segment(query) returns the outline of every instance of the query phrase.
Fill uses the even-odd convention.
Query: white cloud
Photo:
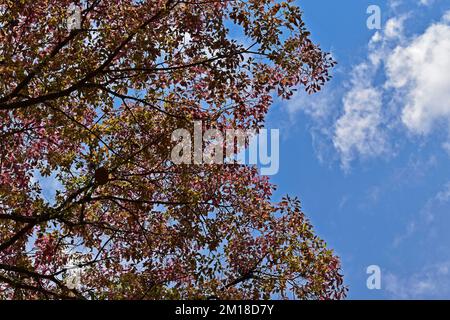
[[[387,110],[383,110],[384,106],[383,102],[384,88],[373,85],[374,79],[389,51],[389,42],[403,40],[404,23],[407,17],[405,14],[398,17],[389,19],[383,31],[377,31],[370,40],[368,46],[368,59],[352,68],[350,86],[343,98],[343,114],[336,122],[333,143],[340,156],[343,169],[348,171],[352,161],[359,157],[366,158],[381,156],[391,150],[387,132],[385,128],[389,119],[387,117]]]
[[[399,16],[401,17],[396,17],[389,19],[386,23],[384,30],[384,34],[387,39],[390,39],[401,38],[403,35],[404,22],[406,18],[406,16]]]
[[[440,144],[450,154],[450,12],[448,10],[439,22],[431,24],[421,34],[411,35],[407,33],[406,23],[411,21],[413,14],[401,14],[387,20],[384,29],[374,33],[368,44],[368,50],[366,59],[352,67],[349,73],[350,77],[339,90],[330,91],[333,95],[323,95],[319,98],[299,96],[288,104],[288,110],[291,115],[300,109],[313,119],[313,135],[322,131],[322,145],[330,142],[340,159],[341,165],[345,170],[350,169],[352,162],[359,159],[367,159],[373,157],[392,157],[396,146],[400,141],[394,139],[400,134],[428,136],[440,129],[448,132],[448,138]],[[392,7],[400,2],[391,1]]]
[[[439,214],[435,214],[439,211],[439,207],[444,206],[450,202],[450,181],[443,186],[443,188],[434,195],[426,202],[424,206],[421,210],[420,215],[412,218],[407,225],[404,232],[399,234],[394,238],[393,243],[393,247],[398,247],[417,232],[419,232],[424,229],[429,230],[430,225],[435,221]]]
[[[446,12],[443,17],[442,20],[444,23],[450,23],[450,10]]]
[[[450,12],[447,12],[441,22],[430,25],[423,34],[408,38],[404,33],[408,15],[401,15],[388,20],[383,31],[376,32],[369,42],[367,60],[355,66],[351,73],[350,86],[343,98],[343,115],[337,121],[335,125],[334,145],[341,157],[342,166],[347,170],[352,161],[359,157],[364,158],[381,156],[392,150],[389,136],[393,130],[400,130],[402,125],[411,133],[425,135],[431,133],[439,125],[446,126],[450,135],[450,71],[450,36]],[[386,79],[385,85],[373,86],[375,77],[381,70]],[[444,147],[450,145],[443,143]]]
[[[448,182],[445,186],[443,190],[439,192],[436,196],[436,199],[440,201],[441,202],[448,202],[450,199],[450,182]]]
[[[450,26],[441,23],[432,25],[421,35],[411,41],[407,46],[397,46],[388,57],[386,63],[386,74],[388,78],[387,85],[401,91],[405,99],[405,104],[402,111],[401,118],[406,127],[415,134],[429,134],[439,122],[445,121],[446,125],[450,125],[450,72],[446,72],[450,69]]]
[[[450,298],[450,279],[449,275],[450,267],[450,262],[444,262],[436,264],[430,265],[415,273],[408,275],[400,276],[389,272],[384,278],[385,288],[388,293],[395,299],[437,299]]]
[[[290,116],[294,116],[299,110],[310,116],[316,120],[324,120],[328,118],[330,114],[330,108],[333,104],[335,98],[333,93],[325,88],[324,90],[319,92],[312,95],[308,94],[302,90],[297,91],[294,95],[291,100],[287,101],[286,106],[288,112]]]
[[[379,70],[388,49],[387,44],[388,40],[402,38],[404,18],[406,17],[402,16],[397,18],[388,20],[384,31],[379,31],[374,34],[369,43],[368,47],[369,51],[367,60],[353,67],[349,83],[349,89],[344,95],[342,100],[343,106],[343,114],[336,122],[333,143],[341,158],[341,164],[344,170],[348,170],[352,161],[359,157],[366,158],[380,156],[390,150],[385,129],[383,128],[386,121],[383,108],[383,88],[374,86],[372,81]]]
[[[442,145],[443,149],[446,151],[449,156],[450,156],[450,142],[444,142]]]
[[[419,0],[419,3],[422,5],[427,6],[431,5],[434,1],[435,0]]]
[[[369,87],[355,87],[343,97],[344,115],[337,120],[334,139],[334,145],[341,155],[341,161],[344,169],[348,169],[351,161],[358,155],[365,156],[369,156],[381,154],[386,150],[386,143],[383,132],[380,129],[382,118],[381,110],[382,106],[381,94],[377,89]]]

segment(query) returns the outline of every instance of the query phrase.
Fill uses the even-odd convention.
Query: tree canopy
[[[227,299],[286,297],[300,299],[339,299],[345,297],[339,260],[314,231],[301,209],[299,199],[287,197],[278,203],[271,200],[275,187],[252,166],[235,164],[177,165],[171,161],[171,133],[178,128],[192,129],[192,121],[201,120],[205,126],[221,129],[261,129],[266,115],[276,96],[288,99],[299,85],[312,94],[330,80],[329,71],[336,62],[311,41],[299,8],[292,1],[250,0],[227,1],[215,0],[152,0],[80,1],[80,28],[67,28],[71,0],[0,0],[0,298],[13,299],[202,299],[212,296]],[[45,177],[53,182],[56,195],[50,199],[41,183]]]

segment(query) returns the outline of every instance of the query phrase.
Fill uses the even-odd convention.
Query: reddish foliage
[[[179,2],[175,0],[113,1],[86,1],[81,16],[81,29],[68,31],[66,27],[68,0],[2,1],[0,5],[0,255],[0,298],[54,298],[131,299],[205,298],[210,295],[222,298],[269,298],[276,294],[283,297],[306,299],[339,299],[345,296],[338,259],[314,233],[297,200],[287,198],[280,203],[271,203],[273,186],[252,167],[236,165],[175,165],[170,161],[171,133],[178,128],[191,128],[192,120],[201,120],[209,126],[221,129],[257,129],[262,126],[274,94],[288,99],[296,86],[301,85],[312,94],[329,80],[329,70],[335,62],[311,42],[299,9],[289,1],[280,3],[268,0]],[[61,185],[54,199],[47,200],[36,177],[40,175],[54,177]],[[234,41],[227,27],[241,28],[247,46]]]

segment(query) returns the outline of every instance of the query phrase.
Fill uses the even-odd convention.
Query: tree
[[[201,120],[207,128],[260,129],[274,95],[288,99],[299,84],[312,94],[330,79],[329,71],[335,64],[331,57],[313,44],[304,25],[300,9],[292,3],[267,0],[211,1],[152,0],[82,1],[74,4],[80,7],[79,28],[67,28],[67,20],[72,19],[69,0],[2,1],[0,5],[0,138],[0,297],[18,299],[109,299],[230,298],[270,298],[275,294],[282,297],[306,299],[338,299],[346,296],[338,259],[315,234],[297,199],[287,197],[277,204],[271,201],[274,186],[251,165],[175,165],[171,160],[171,133],[178,128],[191,129],[193,120]],[[43,194],[41,177],[51,177],[60,184],[52,200]]]

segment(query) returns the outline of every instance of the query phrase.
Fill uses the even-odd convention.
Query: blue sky
[[[304,18],[316,41],[325,51],[330,51],[339,63],[334,72],[334,77],[323,92],[312,96],[300,93],[290,101],[278,101],[269,115],[267,128],[280,128],[280,172],[271,178],[278,186],[277,197],[287,194],[300,196],[304,210],[311,219],[317,231],[341,257],[350,299],[409,299],[450,298],[450,143],[450,0],[388,0],[384,1],[348,0],[306,0],[298,2],[304,13]],[[382,290],[369,290],[366,286],[366,268],[370,265],[379,265],[382,271]],[[380,5],[382,17],[382,30],[369,30],[366,25],[368,5]]]

